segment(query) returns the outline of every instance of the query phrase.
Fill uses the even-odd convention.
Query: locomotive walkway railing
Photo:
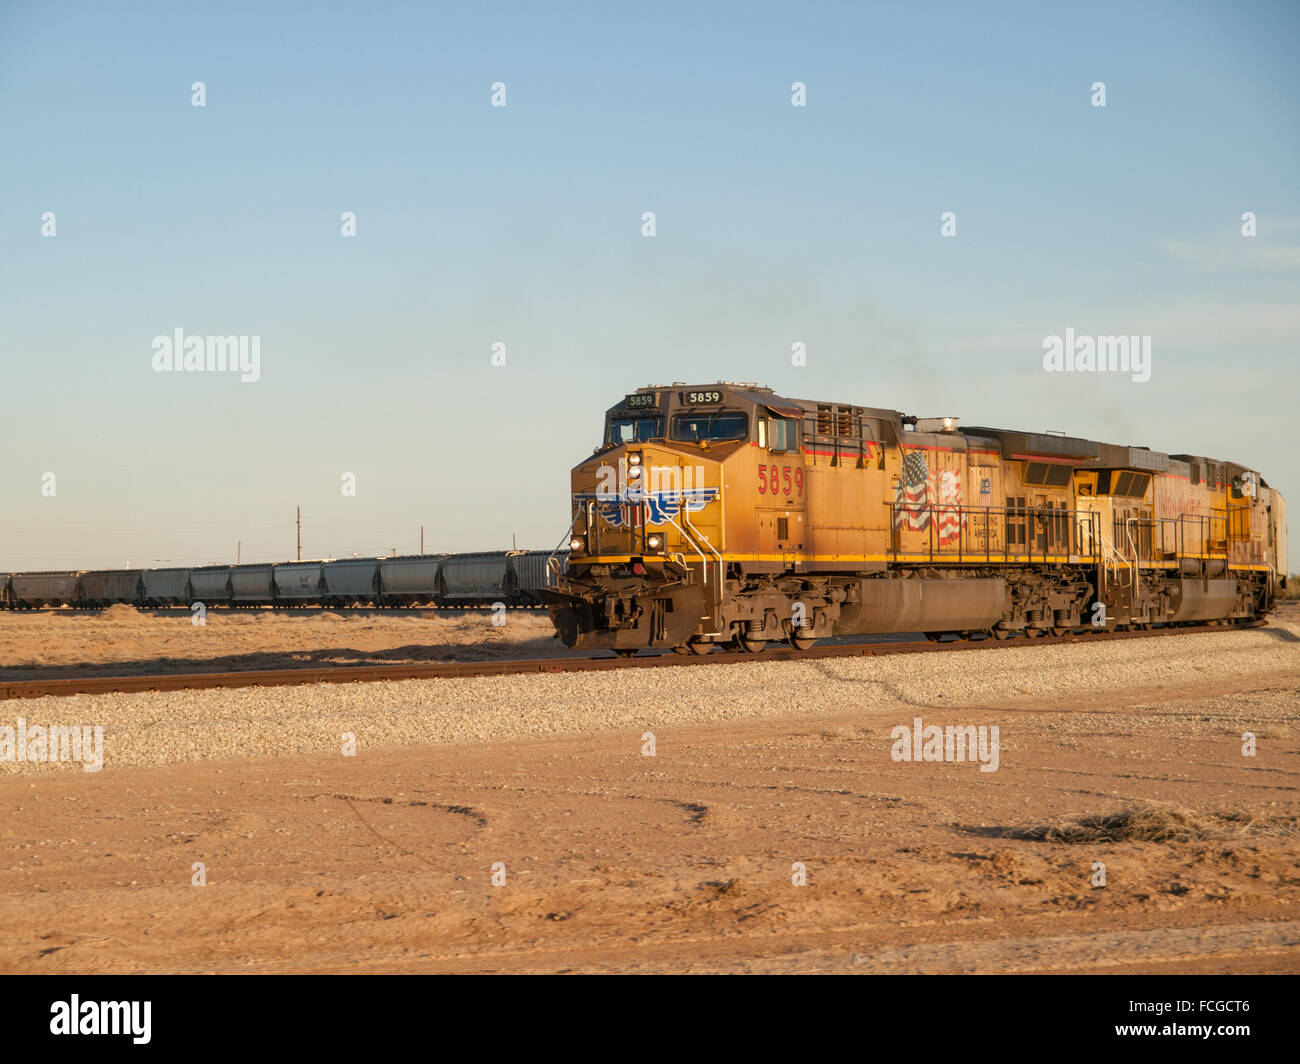
[[[1046,507],[981,507],[887,502],[891,535],[889,551],[892,560],[919,559],[961,559],[965,561],[1021,561],[1039,563],[1098,561],[1113,553],[1118,566],[1158,565],[1179,559],[1211,564],[1228,559],[1230,542],[1229,517],[1221,511],[1211,515],[1185,514],[1171,518],[1151,518],[1114,513],[1108,536],[1102,537],[1102,515],[1094,511]]]
[[[1099,562],[1103,543],[1099,513],[1050,507],[976,507],[953,504],[928,505],[892,501],[889,505],[890,560],[960,560],[966,562],[1020,561],[1042,564],[1077,563],[1083,561]],[[925,533],[925,539],[917,543],[917,533]]]
[[[1137,564],[1159,565],[1170,562],[1180,562],[1185,572],[1192,568],[1201,575],[1209,575],[1227,563],[1229,552],[1228,524],[1226,515],[1219,514],[1185,514],[1170,518],[1148,518],[1116,514],[1113,519],[1112,540],[1115,544],[1132,543],[1130,552]]]

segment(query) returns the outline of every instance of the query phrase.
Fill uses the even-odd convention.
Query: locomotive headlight
[[[642,457],[640,453],[630,453],[628,456],[628,462],[630,466],[639,466],[642,461]]]
[[[662,545],[662,537],[657,534],[652,534],[647,537],[646,542],[647,547],[652,550],[658,550]]]
[[[580,536],[575,536],[570,539],[569,545],[571,552],[580,554],[585,552],[586,545],[585,538]]]
[[[627,472],[628,481],[637,480],[640,478],[642,470],[640,466],[636,465],[630,465]]]

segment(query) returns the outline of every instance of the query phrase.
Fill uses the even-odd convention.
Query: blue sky
[[[1213,455],[1254,465],[1293,500],[1300,499],[1295,423],[1300,284],[1300,4],[868,4],[121,5],[0,2],[0,352],[5,364],[0,569],[224,561],[292,558],[294,506],[302,504],[304,557],[416,549],[422,523],[427,550],[553,546],[568,526],[567,471],[597,443],[601,411],[629,389],[661,380],[753,379],[790,394]],[[180,327],[188,333],[261,336],[261,380],[152,372],[152,338]],[[1044,373],[1042,339],[1064,332],[1152,336],[1152,378]],[[340,236],[341,212],[357,213],[357,237]],[[1256,212],[1258,236],[1240,236],[1242,212]],[[956,212],[957,236],[939,235],[943,211]],[[807,344],[807,367],[789,365],[793,342]],[[491,107],[492,83],[506,83],[507,107]],[[807,107],[790,106],[794,81],[807,85]],[[506,343],[507,366],[490,366],[492,343]],[[205,82],[206,107],[191,107],[192,82]],[[641,236],[642,212],[656,212],[656,236]],[[1091,106],[1093,82],[1105,82],[1107,107]],[[356,473],[356,497],[340,494],[342,473]],[[56,213],[57,236],[40,235],[45,211]],[[41,495],[42,473],[56,473],[57,495]]]

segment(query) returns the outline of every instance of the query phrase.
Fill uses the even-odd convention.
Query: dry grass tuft
[[[1202,815],[1176,804],[1151,802],[1137,804],[1113,813],[1059,819],[1053,822],[1026,827],[995,829],[1000,837],[1065,844],[1089,844],[1123,842],[1174,842],[1224,840],[1258,836],[1300,835],[1300,819],[1293,816],[1256,817],[1238,813],[1210,813]]]

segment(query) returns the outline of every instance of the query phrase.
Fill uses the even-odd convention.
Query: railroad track
[[[272,670],[76,677],[42,680],[0,681],[0,700],[52,696],[364,682],[663,668],[783,661],[885,656],[896,654],[941,653],[1162,637],[1199,632],[1223,632],[1233,629],[1216,624],[1140,631],[1071,633],[1007,640],[986,639],[946,642],[864,643],[819,646],[806,650],[780,648],[758,653],[719,651],[700,656],[665,653],[639,657],[561,658],[381,665],[300,667]],[[1260,627],[1266,622],[1259,621],[1233,627]]]

